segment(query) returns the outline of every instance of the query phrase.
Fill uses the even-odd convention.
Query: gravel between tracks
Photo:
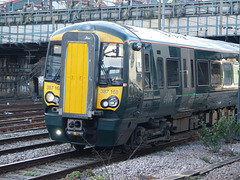
[[[103,168],[94,170],[95,174],[106,174],[108,173],[111,179],[116,180],[121,180],[125,179],[134,180],[139,180],[143,177],[149,177],[159,179],[176,174],[184,172],[188,170],[193,170],[205,167],[212,163],[218,162],[228,158],[230,154],[226,153],[226,146],[223,151],[217,154],[215,153],[211,153],[207,148],[203,146],[201,142],[193,142],[188,144],[172,148],[174,152],[166,151],[162,151],[158,152],[142,157],[132,159],[118,163],[112,164],[111,166],[107,166]],[[68,144],[59,145],[22,152],[6,155],[0,156],[0,165],[14,162],[38,157],[52,154],[56,153],[65,152],[74,149]],[[220,180],[225,179],[240,179],[240,162],[236,162],[234,163],[215,170],[204,176],[199,178],[205,180],[216,179]],[[26,132],[21,132],[17,133],[1,134],[1,136],[4,135],[4,138],[22,135],[25,135]],[[240,154],[240,143],[238,142],[237,144],[233,144],[232,149],[233,147],[234,154]],[[211,162],[209,163],[205,162],[207,158]],[[36,131],[28,132],[28,133],[36,133]],[[42,131],[38,131],[38,133],[42,133]]]
[[[0,165],[16,162],[39,157],[44,156],[45,156],[57,153],[66,152],[75,149],[69,144],[62,144],[60,145],[56,145],[42,148],[25,151],[23,152],[13,153],[5,155],[0,155]],[[47,132],[46,128],[41,130],[34,130],[18,132],[10,133],[12,132],[1,134],[0,135],[0,139],[3,139],[16,137],[29,135],[45,133]],[[18,142],[5,145],[0,145],[0,150],[8,149],[17,147],[18,146],[25,146],[38,143],[45,142],[49,141],[51,139],[45,138],[38,140],[24,141],[20,141]]]
[[[43,156],[45,156],[58,153],[66,152],[74,149],[69,145],[71,144],[60,144],[62,145],[58,145],[41,148],[32,150],[30,150],[22,152],[14,153],[0,156],[0,165],[7,164],[19,161],[28,160],[26,159],[31,159]]]
[[[128,179],[131,180],[139,180],[143,178],[143,177],[147,178],[148,177],[154,179],[159,179],[184,172],[190,170],[194,170],[200,168],[206,167],[211,163],[214,163],[229,158],[229,154],[226,153],[226,149],[219,153],[212,153],[199,142],[195,142],[173,148],[173,152],[163,151],[155,153],[145,156],[118,163],[99,169],[94,170],[95,174],[109,174],[110,178],[116,180]],[[209,180],[216,179],[220,180],[227,179],[240,179],[240,172],[239,168],[240,162],[235,162],[235,163],[228,165],[218,169],[214,170],[208,174],[198,178],[200,179]],[[240,142],[232,146],[234,153],[240,155]],[[209,159],[210,163],[204,162],[204,159]]]

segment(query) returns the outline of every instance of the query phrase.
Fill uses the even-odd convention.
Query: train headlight
[[[119,102],[118,98],[116,96],[112,96],[108,98],[108,102],[110,107],[114,108],[118,106]]]
[[[60,130],[56,130],[56,133],[59,137],[62,133],[62,131]]]
[[[52,92],[47,92],[45,96],[46,101],[49,103],[53,103],[58,105],[59,103],[59,97],[55,96]]]
[[[117,107],[119,103],[119,99],[115,96],[110,96],[109,98],[101,101],[101,106],[104,108],[110,107],[113,108]]]
[[[109,104],[107,100],[103,100],[101,103],[101,105],[103,108],[107,108]]]
[[[53,102],[55,97],[53,93],[51,92],[47,92],[45,96],[46,101],[49,103]]]

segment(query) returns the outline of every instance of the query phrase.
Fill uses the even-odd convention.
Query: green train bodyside
[[[121,98],[121,102],[116,110],[105,110],[101,109],[89,119],[82,119],[82,125],[85,131],[84,137],[80,134],[76,133],[71,135],[67,135],[67,124],[69,117],[63,117],[59,112],[58,105],[48,105],[44,99],[43,101],[45,112],[45,122],[51,138],[57,141],[83,145],[110,146],[125,145],[138,126],[142,126],[147,127],[149,122],[153,120],[166,121],[172,122],[176,119],[184,118],[200,112],[205,112],[227,107],[235,107],[237,103],[237,88],[238,76],[233,68],[238,65],[237,58],[239,54],[189,48],[169,44],[163,44],[151,41],[143,41],[133,34],[123,32],[121,29],[117,30],[111,27],[111,24],[99,23],[93,24],[96,30],[108,33],[119,38],[123,41],[124,56],[123,65],[123,85]],[[223,64],[231,64],[232,68],[232,75],[229,69],[228,76],[223,74]],[[52,35],[56,37],[59,33],[63,33],[77,29],[80,33],[81,28],[75,27],[64,29]],[[231,85],[224,85],[224,77],[229,77],[232,81]],[[133,46],[137,42],[141,43],[141,50],[134,49]],[[216,73],[213,73],[213,64],[217,64]],[[207,73],[208,82],[204,84],[205,77],[204,73]],[[45,83],[54,83],[60,85],[60,82],[50,82],[46,79]],[[199,80],[201,77],[201,67],[203,71],[203,80]],[[46,94],[46,91],[44,91],[43,98]],[[213,80],[217,82],[213,85]],[[220,68],[218,73],[217,67]],[[55,41],[50,42],[55,44]],[[106,85],[101,86],[106,88]]]

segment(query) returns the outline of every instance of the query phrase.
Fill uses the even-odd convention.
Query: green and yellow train
[[[174,133],[199,128],[199,121],[204,121],[212,125],[223,113],[227,115],[235,111],[237,103],[238,73],[239,65],[238,61],[239,51],[239,45],[223,42],[168,33],[156,30],[116,24],[111,22],[95,21],[75,24],[61,29],[51,35],[46,61],[44,87],[44,97],[45,121],[51,138],[57,141],[74,144],[76,148],[81,148],[86,145],[107,147],[124,145],[125,147],[143,144],[153,144],[170,138],[170,132]]]

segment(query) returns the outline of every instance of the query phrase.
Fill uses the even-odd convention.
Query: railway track
[[[40,133],[42,134],[37,134],[25,136],[12,138],[2,139],[0,141],[0,145],[3,145],[8,146],[8,145],[13,143],[18,142],[17,146],[19,143],[19,141],[23,142],[29,141],[33,141],[37,139],[37,140],[42,139],[49,139],[45,142],[37,143],[32,142],[31,145],[19,146],[12,148],[8,148],[6,149],[4,148],[0,150],[0,155],[5,155],[7,154],[20,152],[34,149],[51,146],[59,144],[63,144],[50,140],[50,139],[48,133]]]
[[[47,127],[45,126],[44,117],[44,113],[42,109],[37,108],[37,110],[35,107],[34,111],[19,110],[18,113],[14,114],[0,114],[0,133],[11,132],[15,132],[15,131],[39,128]]]
[[[64,177],[65,175],[77,170],[82,171],[105,165],[110,163],[123,161],[136,156],[141,156],[165,149],[166,147],[170,147],[185,143],[191,141],[195,140],[198,138],[192,135],[191,137],[178,139],[167,143],[163,143],[157,146],[153,147],[149,147],[132,152],[129,154],[123,154],[118,150],[114,151],[113,155],[109,158],[109,154],[111,154],[111,150],[106,150],[107,152],[101,153],[103,152],[98,153],[91,149],[84,150],[82,153],[75,151],[37,158],[20,162],[13,163],[0,166],[0,177],[10,179],[14,179],[14,177],[18,177],[22,179],[27,179],[31,177],[25,176],[29,171],[34,176],[30,179],[54,179]]]
[[[5,111],[0,113],[0,120],[3,120],[7,118],[15,118],[24,117],[36,115],[36,116],[41,115],[43,115],[44,114],[43,109],[39,108],[33,108],[35,109],[26,110],[26,109],[15,111]]]
[[[33,99],[31,98],[24,98],[22,99],[1,99],[0,106],[7,106],[5,105],[12,106],[22,105],[37,104],[41,104],[42,102],[42,98]]]
[[[44,121],[44,115],[35,115],[34,117],[32,116],[28,116],[21,118],[23,117],[19,118],[16,118],[4,120],[0,120],[0,127],[12,125],[13,123],[13,125],[26,123],[30,124],[28,123],[39,122]]]
[[[10,138],[0,139],[0,145],[12,143],[19,141],[22,141],[31,140],[45,138],[49,137],[49,134],[47,133],[38,133],[40,134],[36,134],[24,136]]]
[[[12,132],[16,132],[20,130],[34,130],[42,128],[45,128],[46,126],[44,121],[40,122],[39,122],[28,124],[20,125],[10,126],[0,127],[0,133]]]

